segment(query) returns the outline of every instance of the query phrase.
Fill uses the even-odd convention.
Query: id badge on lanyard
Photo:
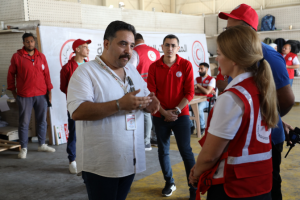
[[[136,114],[133,112],[128,112],[130,113],[126,113],[125,118],[126,126],[126,130],[136,130]],[[108,68],[108,67],[103,64],[100,59],[96,56],[96,59],[99,64],[101,67],[103,69],[109,74],[118,82],[120,86],[123,90],[125,95],[128,93],[125,84],[122,83],[120,79],[119,81],[119,77],[115,76]],[[130,92],[135,91],[135,87],[134,89],[133,83],[130,77],[128,75],[127,79],[130,86]]]

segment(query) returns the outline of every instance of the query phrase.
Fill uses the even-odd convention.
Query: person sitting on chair
[[[197,77],[195,80],[196,84],[195,85],[195,94],[198,95],[204,95],[208,97],[212,97],[213,95],[214,88],[216,87],[216,81],[213,77],[208,75],[209,66],[208,64],[204,62],[199,64],[199,73],[200,77]],[[209,99],[206,101],[202,102],[198,104],[199,114],[200,120],[201,134],[203,134],[205,129],[204,109],[209,107]]]

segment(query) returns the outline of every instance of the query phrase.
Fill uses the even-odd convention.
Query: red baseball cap
[[[78,39],[74,41],[72,47],[72,48],[75,54],[76,51],[75,51],[77,47],[81,45],[87,43],[85,44],[90,44],[91,42],[91,40],[83,41],[85,40]]]
[[[257,31],[257,27],[259,22],[258,16],[255,10],[250,6],[246,4],[241,4],[238,6],[233,10],[232,10],[230,14],[221,12],[218,14],[219,18],[226,20],[229,18],[231,18],[244,21]]]

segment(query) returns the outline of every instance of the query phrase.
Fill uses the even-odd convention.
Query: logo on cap
[[[192,46],[192,54],[193,60],[197,67],[200,63],[205,62],[205,52],[203,46],[199,41],[195,41]]]
[[[156,61],[156,56],[155,52],[154,52],[150,50],[149,52],[148,50],[148,57],[151,61],[155,62],[153,61]]]
[[[176,74],[177,77],[181,77],[182,76],[182,72],[178,71]]]

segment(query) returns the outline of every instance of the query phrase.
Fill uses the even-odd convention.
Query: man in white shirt
[[[151,47],[146,45],[142,35],[138,33],[137,33],[135,37],[135,46],[132,53],[132,57],[130,59],[128,63],[133,65],[141,75],[145,82],[147,82],[148,72],[150,65],[161,57],[159,51]],[[152,150],[151,145],[152,142],[157,143],[156,135],[154,133],[155,139],[155,140],[150,143],[151,134],[152,122],[150,113],[144,113],[145,127],[144,125],[145,137],[145,150],[148,151]]]
[[[153,94],[149,92],[146,84],[137,71],[132,65],[125,66],[130,59],[134,45],[135,27],[122,21],[114,21],[108,25],[104,37],[104,50],[102,56],[96,56],[96,59],[79,66],[72,76],[69,85],[67,98],[69,114],[76,122],[77,143],[76,147],[77,151],[77,171],[81,172],[86,186],[89,199],[122,200],[126,199],[127,195],[135,174],[145,170],[144,133],[144,116],[142,110],[152,113],[156,113],[159,108],[159,102]]]
[[[195,80],[195,91],[196,95],[211,97],[213,96],[212,93],[214,90],[216,86],[216,79],[208,75],[209,66],[208,64],[204,62],[199,64],[199,73],[200,77],[197,77]],[[199,114],[200,118],[201,134],[203,134],[205,129],[204,109],[209,107],[209,99],[206,101],[202,102],[198,104]]]

